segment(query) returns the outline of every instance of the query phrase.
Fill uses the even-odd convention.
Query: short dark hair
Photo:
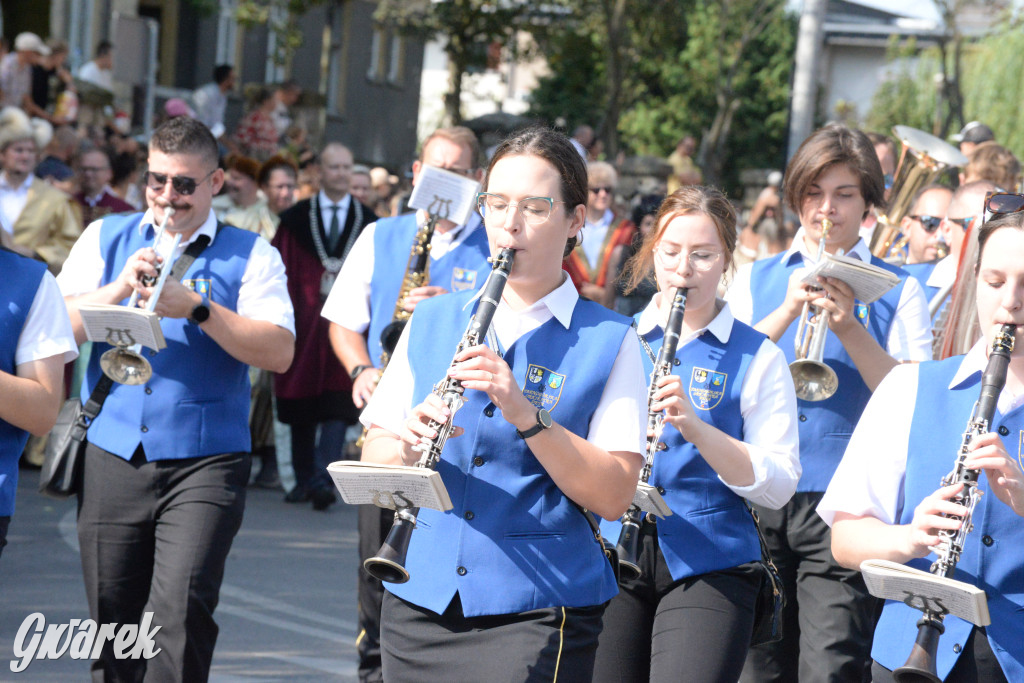
[[[289,157],[279,154],[271,157],[263,163],[259,170],[257,182],[260,186],[265,185],[269,182],[270,176],[274,171],[279,169],[287,172],[291,175],[293,179],[297,179],[298,171],[297,165]]]
[[[552,129],[539,126],[533,126],[514,133],[500,144],[495,151],[488,166],[483,188],[488,186],[490,174],[497,162],[505,156],[526,155],[539,157],[554,166],[560,177],[560,189],[567,216],[575,211],[578,206],[586,206],[588,195],[588,182],[587,169],[581,157],[565,135]],[[568,257],[578,242],[578,235],[568,239],[563,257]]]
[[[867,135],[861,131],[838,123],[826,126],[816,131],[804,140],[788,164],[785,174],[784,198],[788,207],[799,216],[802,200],[809,188],[824,171],[835,165],[844,165],[858,177],[862,197],[867,205],[879,208],[885,207],[883,173],[873,145]]]
[[[109,169],[112,171],[114,166],[114,156],[108,149],[101,147],[90,147],[79,152],[76,156],[76,165],[79,165],[84,157],[89,154],[96,153],[102,155],[106,158]]]
[[[233,65],[227,64],[222,64],[215,67],[213,71],[213,81],[219,85],[223,83],[230,76],[234,69]]]
[[[171,118],[155,130],[149,143],[149,150],[158,151],[166,155],[187,154],[199,156],[213,167],[218,166],[219,156],[217,142],[207,126],[195,119],[185,116]]]
[[[105,56],[111,52],[113,48],[113,44],[108,40],[101,40],[97,45],[95,56],[97,58]]]

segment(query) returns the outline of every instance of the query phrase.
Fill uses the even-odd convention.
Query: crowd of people
[[[967,514],[956,496],[967,484],[938,485],[953,461],[998,324],[1017,326],[996,416],[964,456],[982,492],[957,576],[988,591],[993,622],[981,627],[948,615],[938,650],[938,678],[951,681],[1021,680],[1024,654],[1016,634],[1022,563],[1012,552],[1024,513],[1024,420],[1024,207],[1018,160],[976,121],[955,137],[968,163],[910,190],[897,183],[901,150],[892,140],[833,123],[811,134],[745,212],[702,180],[693,136],[685,136],[669,159],[672,173],[658,193],[622,197],[616,165],[602,160],[591,129],[581,125],[571,138],[542,126],[517,131],[485,155],[474,132],[459,126],[431,131],[410,168],[413,189],[431,167],[480,183],[474,211],[462,223],[407,210],[391,173],[361,165],[342,140],[313,147],[291,113],[302,92],[292,81],[260,90],[233,133],[225,122],[227,95],[236,87],[234,69],[225,64],[188,100],[169,100],[153,136],[140,144],[114,126],[73,128],[54,99],[36,100],[17,70],[41,67],[56,90],[75,87],[57,56],[61,47],[22,33],[0,65],[0,264],[4,302],[0,319],[0,551],[12,519],[20,455],[48,433],[72,384],[102,407],[91,424],[78,486],[78,533],[90,616],[99,623],[135,623],[152,611],[160,656],[126,661],[108,643],[93,664],[93,680],[207,680],[217,635],[214,609],[250,484],[282,490],[284,501],[326,511],[339,500],[325,467],[336,459],[411,466],[449,420],[456,426],[436,463],[453,508],[420,510],[405,560],[408,582],[386,582],[358,570],[359,680],[888,681],[914,644],[918,612],[870,595],[858,566],[867,558],[922,565]],[[139,385],[108,383],[100,358],[114,339],[88,339],[89,306],[133,300],[160,315],[166,349],[145,355],[153,374]],[[603,542],[618,538],[642,472],[674,514],[641,517],[636,576],[618,577]],[[761,535],[785,587],[782,639],[750,646],[763,580]],[[839,380],[834,394],[810,396],[795,386],[787,365],[805,358],[797,337],[807,327],[826,330],[818,358]],[[804,278],[819,260],[841,254],[870,265],[897,284],[868,303],[840,277]],[[374,557],[396,520],[394,511],[365,504],[358,511],[360,556]],[[882,255],[870,245],[896,195],[909,207],[895,227],[900,238]],[[511,253],[507,281],[494,301],[479,296],[498,252]],[[471,317],[486,304],[494,310],[482,342],[456,351]],[[444,377],[457,382],[464,402],[457,417],[432,389]],[[114,48],[104,43],[84,75],[103,87]],[[652,381],[657,356],[670,337],[677,343],[674,364]],[[414,287],[405,287],[423,233],[427,254]],[[663,417],[662,444],[647,440],[652,415]]]

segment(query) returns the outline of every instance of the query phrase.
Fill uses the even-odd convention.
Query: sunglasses
[[[949,222],[960,226],[963,231],[966,232],[970,224],[974,219],[973,215],[972,217],[958,218],[954,218],[946,217],[945,220]]]
[[[942,217],[939,217],[927,215],[912,215],[908,217],[918,222],[919,222],[927,233],[933,233],[938,228],[942,221]]]
[[[1024,210],[1024,194],[1004,192],[995,192],[987,195],[985,202],[985,210],[993,215],[1010,214],[1019,212]]]
[[[218,169],[214,169],[197,181],[191,177],[183,176],[169,176],[166,174],[149,171],[147,173],[147,184],[150,189],[155,192],[161,192],[166,186],[169,179],[175,193],[186,196],[192,195],[200,184],[210,177]]]
[[[613,192],[614,188],[609,186],[602,186],[600,187],[595,187],[589,188],[589,191],[594,194],[599,194],[603,192],[610,194]]]

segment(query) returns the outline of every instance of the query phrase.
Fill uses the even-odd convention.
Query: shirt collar
[[[19,186],[15,187],[10,183],[6,172],[0,172],[0,186],[16,191],[27,191],[30,187],[33,181],[34,175],[33,173],[29,173],[23,183]]]
[[[817,253],[811,254],[807,249],[804,239],[806,232],[802,225],[794,237],[789,249],[785,254],[784,263],[789,264],[797,253],[805,259],[812,261],[816,261]],[[871,253],[869,248],[863,239],[859,239],[855,244],[845,255],[855,257],[866,263],[870,263],[871,259]]]
[[[551,292],[540,299],[533,304],[517,313],[523,313],[546,307],[565,329],[569,328],[575,306],[579,299],[578,292],[566,272],[562,271],[563,282]],[[482,295],[483,288],[482,286],[466,304],[467,308]],[[505,304],[502,300],[499,305]]]
[[[688,339],[699,337],[704,331],[708,331],[722,343],[728,343],[735,319],[727,302],[719,298],[715,300],[718,312],[706,327],[694,332]],[[641,313],[637,326],[638,332],[644,336],[653,330],[662,326],[661,317],[658,305],[663,292],[659,292]]]
[[[585,221],[585,226],[588,226],[596,228],[605,228],[610,225],[614,218],[614,214],[610,209],[606,209],[600,220],[596,222],[592,223],[588,220]]]
[[[324,191],[320,189],[318,196],[318,203],[322,211],[329,214],[331,206],[335,205],[335,202],[329,199]],[[351,198],[351,194],[346,194],[341,200],[336,203],[340,210],[343,211],[347,211],[350,203]]]
[[[199,235],[208,235],[211,245],[215,238],[217,230],[217,219],[215,214],[211,208],[206,221],[194,232],[190,238],[180,246],[190,244],[196,240]],[[152,226],[154,231],[159,228],[154,223],[152,209],[148,209],[145,213],[139,225],[140,234],[144,234],[147,227]]]
[[[951,382],[948,388],[953,389],[973,378],[975,375],[983,372],[987,364],[987,344],[983,336],[972,347],[964,357]]]

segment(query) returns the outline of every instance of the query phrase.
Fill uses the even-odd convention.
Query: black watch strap
[[[361,364],[354,367],[350,373],[350,377],[353,381],[361,374],[366,370],[374,367],[373,365],[365,364]]]
[[[550,415],[544,408],[538,409],[536,419],[538,423],[524,431],[516,430],[518,435],[524,440],[532,437],[544,430],[549,428],[553,425]]]

